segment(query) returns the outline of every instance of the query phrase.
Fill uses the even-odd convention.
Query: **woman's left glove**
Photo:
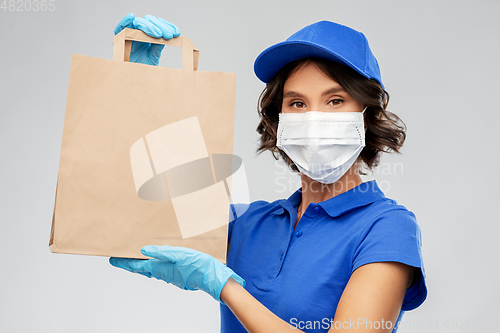
[[[209,255],[189,248],[165,246],[156,246],[150,245],[142,248],[141,251],[143,255],[154,258],[148,260],[121,258],[110,258],[110,263],[114,266],[133,272],[163,280],[185,290],[202,290],[206,292],[219,302],[223,303],[220,298],[220,294],[227,281],[231,277],[242,286],[245,287],[245,280],[240,277],[236,273],[216,259]]]

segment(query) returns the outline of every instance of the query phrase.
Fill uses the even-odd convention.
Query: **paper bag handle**
[[[195,71],[198,69],[199,51],[188,37],[181,36],[166,40],[162,38],[157,38],[151,37],[142,31],[140,30],[126,28],[124,29],[114,37],[113,54],[113,61],[129,61],[132,41],[136,41],[180,47],[182,48],[182,64],[183,70],[188,70]]]

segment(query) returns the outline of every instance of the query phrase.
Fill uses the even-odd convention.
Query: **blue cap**
[[[258,78],[265,83],[269,83],[278,71],[289,62],[299,59],[310,57],[324,58],[338,62],[352,68],[365,77],[371,79],[375,79],[384,87],[382,83],[380,71],[377,60],[371,51],[369,44],[366,38],[362,33],[348,27],[333,22],[325,21],[321,21],[310,25],[300,30],[291,36],[285,41],[274,45],[263,51],[257,58],[254,65],[254,71]]]

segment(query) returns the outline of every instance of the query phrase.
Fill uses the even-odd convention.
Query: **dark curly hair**
[[[315,58],[304,58],[289,63],[282,68],[266,86],[259,98],[258,111],[261,120],[256,130],[260,135],[260,145],[257,150],[258,155],[269,149],[277,161],[280,157],[294,172],[299,172],[298,168],[290,158],[276,146],[278,121],[282,106],[284,84],[290,75],[300,68],[309,63],[313,63],[319,69],[343,87],[343,89],[355,99],[367,107],[364,116],[365,126],[367,127],[365,135],[365,145],[359,157],[364,163],[367,169],[371,170],[379,164],[381,152],[399,152],[406,138],[406,125],[398,116],[387,110],[389,95],[376,80],[368,79],[349,67],[330,60]]]

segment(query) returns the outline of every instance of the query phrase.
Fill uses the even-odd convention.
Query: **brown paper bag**
[[[232,73],[197,71],[199,52],[188,38],[182,36],[168,41],[149,37],[141,31],[126,29],[114,37],[113,61],[74,54],[72,59],[55,204],[49,247],[51,252],[136,258],[144,258],[139,248],[150,244],[188,247],[211,255],[223,262],[226,258],[231,181],[242,167],[241,161],[232,156],[236,75]],[[127,62],[132,40],[182,47],[184,69],[174,69]]]

